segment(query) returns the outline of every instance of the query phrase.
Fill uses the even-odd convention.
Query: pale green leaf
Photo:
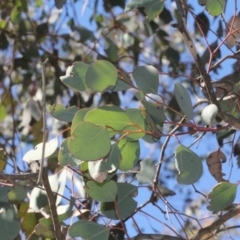
[[[225,7],[226,1],[227,0],[206,0],[206,9],[211,15],[216,16],[220,15],[223,11]]]
[[[72,131],[72,135],[68,142],[68,148],[70,152],[71,152],[73,156],[84,161],[92,161],[101,159],[107,156],[110,151],[111,145],[110,137],[107,130],[103,127],[89,122],[83,122],[76,125],[76,126]]]
[[[216,212],[224,210],[224,208],[225,208],[231,205],[235,199],[237,190],[237,186],[238,185],[227,182],[222,182],[213,188],[213,190],[209,193],[208,197],[210,200],[210,205],[206,208],[208,208],[208,210]]]
[[[108,89],[112,89],[116,84],[118,76],[118,72],[116,67],[111,63],[107,61],[103,60],[99,60],[91,64],[87,70],[85,78],[86,83],[89,88],[96,91],[102,92]]]

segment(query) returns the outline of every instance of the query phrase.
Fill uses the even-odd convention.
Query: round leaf
[[[78,123],[79,124],[80,122],[84,122],[84,118],[87,113],[92,109],[89,108],[82,108],[84,109],[80,109],[79,112],[78,110],[74,117],[72,121],[71,129],[74,129]]]
[[[17,216],[17,210],[15,206],[13,205],[9,205],[8,207],[4,208],[0,208],[0,233],[1,239],[8,240],[10,240],[15,239],[15,238],[18,234],[20,230],[21,224],[20,220]]]
[[[93,240],[108,240],[109,234],[109,229],[108,229],[101,225],[97,223],[89,221],[83,220],[81,220],[74,223],[69,227],[69,231],[68,232],[71,237],[80,237],[84,239]]]
[[[82,62],[75,62],[73,65],[68,67],[65,76],[61,76],[60,79],[65,85],[77,91],[85,91],[89,88],[86,85],[85,80],[85,76],[89,65]]]
[[[121,220],[129,216],[133,213],[137,206],[137,202],[131,198],[137,196],[137,187],[127,183],[117,183],[117,198],[116,198],[118,213],[120,214],[118,215],[116,211],[116,207],[114,203],[115,202],[102,202],[101,205],[101,212],[107,217],[111,219],[119,219],[119,215],[120,215]]]
[[[223,11],[225,7],[226,0],[207,0],[206,3],[206,9],[211,15],[216,16],[220,15]]]
[[[78,107],[74,106],[66,108],[64,106],[59,104],[60,105],[50,105],[49,104],[48,109],[52,116],[59,120],[60,121],[68,122],[72,122],[74,116],[79,109]]]
[[[104,106],[92,110],[87,113],[83,121],[90,122],[106,127],[111,127],[107,129],[110,131],[109,132],[121,131],[122,130],[128,126],[132,124],[130,120],[124,110],[119,107],[115,106]]]
[[[99,60],[91,64],[86,73],[85,79],[86,81],[87,86],[91,89],[97,91],[102,92],[107,89],[112,88],[116,85],[117,80],[118,76],[118,72],[115,66],[109,62],[104,60]]]
[[[209,193],[208,197],[210,200],[210,204],[207,208],[211,211],[212,211],[216,212],[221,211],[232,204],[236,196],[237,188],[237,186],[238,185],[227,182],[222,182],[215,186],[214,189]]]
[[[102,183],[97,183],[93,181],[88,181],[86,185],[86,187],[84,187],[85,190],[94,200],[102,202],[109,202],[114,201],[117,193],[117,186],[115,182],[114,181],[110,181]]]
[[[127,171],[132,169],[136,164],[139,159],[140,155],[140,146],[138,141],[129,141],[126,139],[122,139],[118,142],[118,146],[120,150],[122,155],[122,159],[120,163],[119,169],[123,171]]]
[[[110,136],[109,136],[108,132],[104,127],[95,125],[95,124],[88,122],[82,122],[77,125],[72,131],[72,135],[68,142],[68,147],[69,151],[73,154],[73,156],[84,161],[91,161],[98,160],[103,158],[109,153],[111,146]]]
[[[188,119],[192,119],[193,117],[193,111],[191,99],[187,90],[179,83],[175,83],[175,86],[174,91],[175,97],[179,106],[182,111],[188,118]]]
[[[158,89],[159,81],[158,73],[157,69],[152,66],[148,65],[144,66],[136,67],[133,72],[133,77],[136,83],[137,87],[145,93],[152,93],[156,94],[158,93]]]
[[[175,153],[175,164],[178,171],[177,181],[181,184],[192,184],[198,181],[202,174],[203,170],[202,162],[200,158],[195,153],[184,146],[183,145],[179,145],[176,150]]]

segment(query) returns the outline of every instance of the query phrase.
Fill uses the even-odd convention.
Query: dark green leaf
[[[152,66],[148,65],[144,66],[140,66],[135,68],[133,72],[133,76],[136,83],[137,87],[145,93],[152,93],[156,94],[158,93],[158,89],[159,81],[158,73],[157,69]]]
[[[108,202],[110,203],[102,202],[101,205],[101,212],[107,217],[111,219],[119,219],[119,216],[122,220],[123,219],[127,217],[133,213],[137,206],[137,202],[131,198],[137,196],[137,187],[127,183],[117,183],[117,197],[116,199],[118,211],[119,215],[117,214],[116,209],[114,202]]]
[[[76,91],[86,91],[88,88],[85,82],[85,76],[89,65],[82,62],[74,62],[73,65],[67,68],[66,75],[60,77],[61,81],[67,86],[71,88]]]
[[[102,183],[97,183],[93,181],[88,181],[85,188],[84,188],[85,190],[94,200],[102,202],[109,202],[114,201],[117,193],[117,186],[115,182],[113,181],[109,181]]]
[[[189,120],[193,118],[193,109],[191,99],[187,90],[179,83],[175,83],[174,93],[178,104],[183,112],[188,118]]]
[[[81,220],[74,223],[69,227],[69,231],[68,232],[71,237],[80,237],[84,239],[93,240],[108,240],[109,234],[110,233],[109,229],[108,229],[101,225],[97,223],[89,221],[83,220]]]
[[[192,184],[198,181],[201,176],[203,172],[203,168],[202,161],[194,152],[182,145],[179,145],[175,151],[175,164],[178,171],[177,181],[181,184]]]
[[[8,207],[0,209],[0,238],[6,240],[10,240],[15,239],[15,238],[19,232],[21,227],[21,223],[19,218],[18,217],[17,209],[16,208],[14,205],[9,205]]]
[[[156,171],[156,167],[154,161],[150,159],[147,159],[140,162],[140,171],[136,176],[139,183],[140,184],[147,184],[145,183],[152,184],[153,182],[153,181]]]
[[[59,120],[60,121],[68,122],[72,122],[74,116],[79,109],[78,107],[74,106],[73,106],[66,108],[62,105],[58,104],[59,105],[48,105],[48,109],[52,116]]]

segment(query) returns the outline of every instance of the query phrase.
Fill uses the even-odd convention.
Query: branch
[[[43,126],[43,141],[42,156],[40,162],[40,167],[39,174],[38,178],[37,183],[40,183],[42,177],[43,171],[43,167],[45,151],[45,147],[47,135],[48,129],[47,131],[46,118],[46,76],[45,65],[47,64],[48,60],[47,58],[42,64],[41,62],[42,70],[42,95],[43,93],[42,100],[42,108]]]
[[[175,0],[176,3],[179,16],[178,20],[178,24],[177,26],[179,30],[182,34],[184,40],[189,49],[190,52],[195,62],[200,74],[202,77],[205,84],[206,89],[208,98],[210,102],[216,105],[218,109],[218,115],[228,124],[236,129],[240,129],[240,121],[236,118],[230,114],[227,113],[222,110],[216,98],[211,81],[211,79],[205,68],[203,63],[199,55],[196,50],[195,46],[192,39],[189,34],[186,28],[186,22],[187,24],[186,16],[185,12],[183,8],[183,0]]]
[[[237,205],[230,209],[228,212],[221,216],[215,221],[210,225],[207,227],[201,229],[189,240],[200,240],[203,236],[207,234],[211,234],[211,236],[213,232],[218,229],[227,221],[240,213],[240,205]]]
[[[149,239],[150,240],[150,239],[155,240],[153,239],[158,240],[184,240],[184,238],[167,235],[159,234],[139,234],[134,237],[129,240],[145,240]]]
[[[26,180],[31,179],[36,180],[38,175],[37,173],[30,173],[14,174],[10,174],[0,173],[0,179],[3,180],[7,180],[11,182],[17,180]]]
[[[47,64],[48,60],[47,58],[42,64],[41,62],[42,70],[42,95],[43,93],[42,100],[42,107],[43,127],[43,141],[42,156],[40,162],[40,167],[38,179],[37,183],[40,183],[41,179],[42,179],[44,187],[46,191],[51,216],[53,223],[54,232],[56,240],[60,240],[64,239],[64,238],[61,232],[61,226],[59,222],[58,215],[56,209],[56,203],[55,205],[56,200],[54,195],[51,189],[49,182],[47,170],[43,168],[45,152],[45,146],[48,132],[46,120],[46,76],[45,65]]]
[[[53,223],[55,238],[56,240],[60,240],[64,239],[64,238],[61,232],[61,225],[60,225],[56,209],[56,203],[55,205],[56,200],[54,195],[51,189],[49,182],[47,171],[47,169],[43,169],[42,174],[42,178],[44,187],[46,191],[48,202],[50,210],[50,212]]]

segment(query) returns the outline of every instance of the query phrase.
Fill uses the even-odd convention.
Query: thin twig
[[[151,197],[152,198],[156,188],[158,182],[158,178],[160,171],[163,160],[164,154],[168,143],[173,133],[175,133],[180,126],[180,125],[185,119],[186,118],[182,118],[179,123],[179,125],[176,125],[170,132],[162,146],[162,149],[160,154],[159,161],[156,172],[154,178],[153,182],[154,186],[154,190]]]
[[[191,37],[190,36],[186,28],[187,23],[185,11],[184,12],[183,6],[184,2],[181,0],[175,0],[177,7],[179,17],[177,26],[179,30],[182,34],[184,40],[189,49],[190,52],[195,62],[200,74],[202,77],[205,84],[207,94],[209,101],[217,106],[218,110],[218,116],[220,117],[231,126],[236,129],[240,129],[240,121],[229,113],[223,111],[220,106],[216,98],[211,81],[211,79],[205,68],[203,63],[199,55],[196,50],[196,48]]]
[[[47,138],[48,128],[47,130],[46,119],[46,72],[45,67],[48,62],[48,59],[46,59],[42,64],[41,62],[42,70],[42,108],[43,126],[43,142],[42,140],[43,145],[42,152],[42,156],[40,162],[39,176],[38,177],[37,184],[39,184],[41,180],[43,171],[43,167],[45,151],[45,146]]]

